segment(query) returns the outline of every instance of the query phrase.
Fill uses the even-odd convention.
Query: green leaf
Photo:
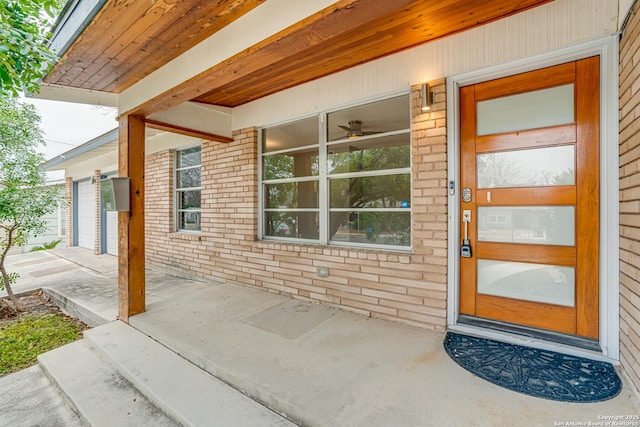
[[[53,18],[56,16],[57,12],[60,7],[57,1],[45,1],[44,4],[44,9],[49,17]]]
[[[9,73],[6,70],[4,66],[0,66],[0,78],[3,82],[8,83],[12,82],[11,81],[11,77]]]
[[[44,76],[58,60],[57,56],[48,47],[49,28],[51,24],[46,16],[53,18],[61,6],[61,2],[57,0],[0,0],[0,63],[5,66],[1,77],[0,96],[17,96],[23,87],[37,89],[41,80]]]

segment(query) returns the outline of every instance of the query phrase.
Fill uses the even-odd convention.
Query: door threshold
[[[549,331],[494,320],[463,315],[459,315],[458,324],[466,324],[494,330],[507,332],[512,334],[521,335],[528,338],[532,338],[585,349],[587,350],[600,352],[601,349],[598,341],[591,339]]]
[[[455,332],[481,337],[542,349],[608,362],[616,365],[620,362],[611,359],[604,354],[598,341],[547,331],[543,331],[528,327],[469,316],[461,315],[456,325],[449,325],[448,330]]]

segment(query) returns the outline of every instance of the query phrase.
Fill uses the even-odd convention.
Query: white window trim
[[[450,330],[479,334],[491,338],[496,338],[510,342],[608,361],[617,364],[620,358],[619,337],[620,330],[619,313],[619,172],[618,71],[618,35],[612,35],[508,63],[447,78],[448,156],[448,180],[455,183],[454,194],[449,196],[448,209],[449,213],[448,252],[448,292],[447,323]],[[460,237],[459,220],[459,179],[460,173],[459,160],[459,87],[573,61],[596,55],[600,56],[600,199],[600,314],[600,337],[599,342],[602,352],[594,352],[560,344],[464,325],[457,324],[459,313],[459,271],[458,242]]]
[[[329,183],[331,179],[348,178],[358,176],[376,176],[406,173],[410,174],[411,190],[413,190],[412,155],[412,138],[411,125],[406,129],[401,129],[370,136],[364,136],[359,139],[364,140],[405,133],[409,134],[410,164],[407,168],[355,173],[329,174],[327,170],[327,149],[332,146],[345,143],[349,139],[344,139],[332,141],[327,140],[326,122],[329,114],[338,111],[406,95],[410,95],[409,91],[403,90],[371,98],[306,115],[260,127],[258,134],[258,176],[259,180],[258,203],[258,239],[268,241],[281,241],[300,244],[313,244],[408,252],[412,251],[412,241],[409,246],[386,245],[336,241],[331,240],[329,235],[329,219],[331,211],[365,211],[369,209],[329,209]],[[280,154],[318,146],[319,176],[293,178],[282,180],[263,180],[263,131],[269,128],[310,118],[318,118],[319,140],[316,144],[269,152],[269,155]],[[296,182],[307,182],[317,180],[319,188],[319,195],[318,208],[290,209],[265,209],[264,204],[264,184]],[[279,211],[284,212],[289,210],[299,212],[319,212],[319,239],[292,238],[275,236],[266,236],[264,232],[265,212]],[[413,216],[413,203],[410,208],[379,208],[375,211],[394,212],[409,212]],[[407,114],[411,123],[411,106],[407,104]]]
[[[201,233],[201,230],[193,230],[181,229],[179,228],[180,220],[180,212],[187,212],[187,211],[179,208],[180,200],[179,193],[185,191],[199,190],[201,193],[201,206],[198,210],[194,210],[191,212],[197,212],[200,216],[200,229],[202,225],[202,157],[201,157],[201,161],[199,165],[190,166],[182,168],[178,168],[178,157],[180,152],[199,147],[201,156],[202,154],[202,149],[201,145],[192,145],[194,146],[185,147],[178,150],[175,150],[173,158],[174,165],[173,172],[173,232],[178,233],[186,233],[197,234]],[[192,187],[178,188],[178,172],[184,170],[190,169],[199,167],[201,172],[201,186],[197,187]]]

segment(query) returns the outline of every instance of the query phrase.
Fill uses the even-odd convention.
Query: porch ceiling
[[[181,0],[129,1],[107,0],[93,19],[66,52],[52,72],[43,79],[46,83],[115,93],[119,93],[261,4],[265,0]]]
[[[129,113],[146,115],[165,110],[187,101],[234,107],[285,89],[406,49],[521,12],[554,0],[340,0],[329,7],[291,26],[224,61]],[[44,83],[116,93],[121,92],[259,5],[263,0],[190,0],[172,1],[168,0],[124,2],[108,0],[100,11],[66,52],[63,59],[45,79]]]

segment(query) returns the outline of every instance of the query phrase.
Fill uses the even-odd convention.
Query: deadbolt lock
[[[463,188],[462,191],[462,201],[466,203],[471,202],[471,189],[469,188]]]

